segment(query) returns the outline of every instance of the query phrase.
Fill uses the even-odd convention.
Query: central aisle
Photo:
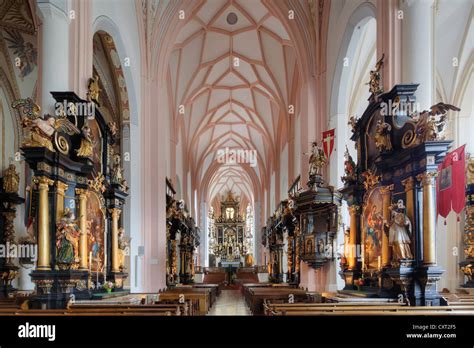
[[[251,315],[251,313],[245,302],[244,298],[239,290],[222,290],[222,292],[209,312],[208,315]]]

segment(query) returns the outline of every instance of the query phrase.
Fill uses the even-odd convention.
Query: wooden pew
[[[291,294],[295,301],[302,301],[307,300],[307,296],[306,291],[293,288],[275,288],[251,288],[248,290],[249,294],[248,304],[251,311],[254,315],[260,315],[264,314],[263,310],[264,310],[263,304],[265,300],[279,300],[288,301]]]
[[[179,301],[181,293],[182,295],[183,293],[185,300],[188,299],[198,301],[199,304],[198,315],[205,315],[208,311],[211,305],[210,301],[211,291],[210,289],[202,288],[170,288],[165,291],[159,294],[159,301],[166,301],[170,300]]]
[[[415,307],[394,303],[360,302],[356,303],[295,303],[291,304],[287,303],[275,303],[271,301],[267,301],[264,305],[266,315],[306,316],[313,315],[405,315],[469,315],[474,315],[474,305],[457,306],[419,307]]]

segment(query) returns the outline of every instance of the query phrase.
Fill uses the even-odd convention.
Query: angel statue
[[[372,95],[377,95],[383,93],[383,88],[381,85],[381,74],[380,72],[382,65],[383,67],[384,53],[381,58],[376,64],[376,65],[375,69],[370,71],[370,80],[367,84]]]
[[[410,237],[412,226],[410,221],[406,214],[406,209],[402,200],[398,200],[397,204],[390,207],[391,211],[391,222],[388,224],[389,228],[389,246],[392,248],[393,256],[394,261],[414,259],[410,247],[411,241]]]
[[[85,125],[82,128],[82,136],[80,148],[76,150],[77,154],[78,157],[87,158],[91,158],[93,155],[93,146],[94,146],[92,137],[91,136],[91,130],[89,126]]]
[[[39,106],[35,104],[31,98],[15,100],[12,104],[12,107],[18,110],[22,113],[22,119],[21,123],[23,128],[29,128],[29,138],[24,139],[22,146],[27,147],[44,147],[53,152],[55,152],[52,141],[54,133],[64,132],[70,135],[79,134],[79,130],[65,117],[57,118],[48,114],[47,114],[42,117],[40,115],[41,110]]]
[[[68,207],[64,212],[63,216],[57,224],[56,231],[56,258],[57,264],[62,265],[63,268],[68,269],[75,268],[80,260],[78,252],[79,252],[79,239],[81,231],[74,219],[74,215]]]
[[[127,256],[129,252],[130,240],[130,238],[125,236],[124,233],[125,231],[123,227],[121,227],[118,232],[118,238],[119,258],[119,268],[122,273],[125,269],[125,256]]]
[[[419,115],[415,114],[409,116],[416,121],[416,135],[418,139],[418,144],[428,141],[443,140],[447,125],[447,114],[449,110],[456,111],[461,111],[458,107],[440,102],[438,104],[431,106],[430,110],[422,111]]]
[[[345,160],[344,161],[344,167],[345,175],[341,177],[341,179],[343,183],[347,183],[356,179],[355,173],[356,165],[353,159],[350,155],[348,149],[346,144],[346,146],[344,156]]]
[[[20,178],[18,172],[17,174],[15,164],[11,163],[8,168],[4,170],[3,175],[3,189],[5,193],[17,193],[19,188],[19,182]]]
[[[37,50],[31,42],[25,42],[24,38],[19,31],[14,30],[5,28],[4,30],[7,35],[5,35],[5,40],[9,43],[8,48],[13,49],[13,54],[19,62],[15,65],[20,69],[19,76],[22,81],[32,72],[37,65]]]
[[[321,171],[323,166],[327,164],[327,159],[324,153],[324,152],[320,146],[318,146],[317,142],[313,142],[309,160],[309,175],[310,177],[318,175],[322,175]]]
[[[391,125],[379,119],[377,122],[376,126],[375,143],[376,148],[381,152],[387,151],[387,152],[392,150],[392,146],[390,138]]]

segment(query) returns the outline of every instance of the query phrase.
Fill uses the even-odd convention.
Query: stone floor
[[[243,296],[239,290],[223,290],[210,310],[208,315],[251,315],[251,313],[245,302]]]

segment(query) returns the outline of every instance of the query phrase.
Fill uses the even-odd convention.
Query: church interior
[[[471,138],[474,127],[474,43],[473,0],[0,0],[0,276],[0,317],[37,315],[70,316],[319,316],[474,315],[474,142]]]

